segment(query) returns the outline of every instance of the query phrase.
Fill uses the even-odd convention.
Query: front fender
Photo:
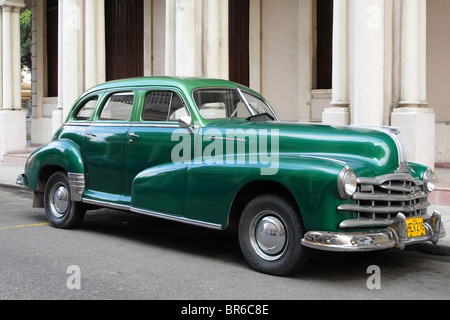
[[[190,165],[187,178],[186,205],[185,214],[192,219],[203,220],[222,225],[222,228],[226,228],[233,203],[240,191],[247,185],[254,182],[275,182],[283,185],[291,194],[297,203],[303,218],[305,226],[308,230],[337,230],[339,223],[344,220],[353,217],[348,214],[337,212],[337,208],[340,204],[347,203],[339,195],[337,184],[339,174],[345,166],[344,162],[323,158],[290,155],[286,156],[281,155],[279,159],[279,167],[277,173],[273,175],[261,175],[261,166],[248,164],[243,165],[233,164],[206,164]]]
[[[50,167],[60,168],[64,170],[68,173],[80,174],[84,175],[84,161],[78,145],[70,140],[57,140],[41,147],[32,153],[28,159],[25,168],[25,177],[24,182],[25,186],[34,191],[40,191],[39,186],[40,176],[43,170]]]

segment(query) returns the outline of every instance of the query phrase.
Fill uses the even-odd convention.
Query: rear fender
[[[24,185],[36,193],[43,193],[45,184],[50,175],[59,170],[65,171],[68,175],[71,186],[73,201],[81,201],[85,186],[85,175],[83,158],[79,148],[75,143],[69,140],[58,140],[41,147],[31,154],[25,166]]]

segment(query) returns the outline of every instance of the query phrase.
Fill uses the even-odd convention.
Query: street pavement
[[[229,304],[236,304],[239,312],[245,310],[240,304],[268,305],[268,316],[280,318],[279,309],[274,308],[273,300],[295,301],[288,305],[290,311],[298,311],[298,300],[445,300],[449,298],[450,276],[450,257],[426,254],[415,251],[402,251],[394,249],[380,252],[360,253],[352,254],[314,251],[311,259],[303,270],[291,277],[276,277],[263,274],[251,270],[241,255],[236,233],[220,232],[124,212],[106,209],[89,211],[81,226],[74,230],[60,230],[48,226],[43,209],[31,208],[32,193],[22,189],[0,187],[0,300],[153,300],[146,308],[156,314],[163,310],[167,317],[174,315],[180,317],[186,312],[205,305],[205,300],[215,301],[217,315],[225,314]],[[161,302],[155,300],[176,300],[176,304]]]

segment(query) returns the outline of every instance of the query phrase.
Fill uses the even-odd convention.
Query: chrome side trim
[[[222,230],[222,226],[221,225],[190,219],[184,217],[176,216],[171,215],[154,211],[147,210],[134,207],[130,207],[130,211],[134,213],[145,215],[153,217],[160,218],[166,220],[178,222],[191,225],[202,227],[215,230]]]
[[[83,203],[85,203],[108,208],[125,211],[129,211],[133,213],[154,217],[162,219],[196,226],[214,230],[223,230],[222,226],[218,224],[215,224],[197,220],[190,219],[183,217],[168,214],[149,210],[138,208],[131,206],[117,204],[101,201],[83,198]]]
[[[218,140],[223,141],[230,141],[245,142],[249,142],[245,139],[237,138],[228,137],[228,138],[212,136],[212,137],[207,138],[208,141],[214,141]]]
[[[95,200],[91,199],[83,198],[82,201],[84,203],[94,205],[101,207],[104,207],[119,210],[126,211],[130,211],[130,207],[126,205],[124,205],[116,204],[104,201]]]
[[[74,201],[78,202],[82,201],[82,197],[85,189],[85,178],[84,174],[68,173],[69,183],[70,184],[71,196],[72,201]]]

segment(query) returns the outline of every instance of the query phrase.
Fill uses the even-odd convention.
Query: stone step
[[[30,155],[30,153],[12,153],[4,155],[3,162],[9,164],[21,164],[25,165],[25,164],[27,160]]]

